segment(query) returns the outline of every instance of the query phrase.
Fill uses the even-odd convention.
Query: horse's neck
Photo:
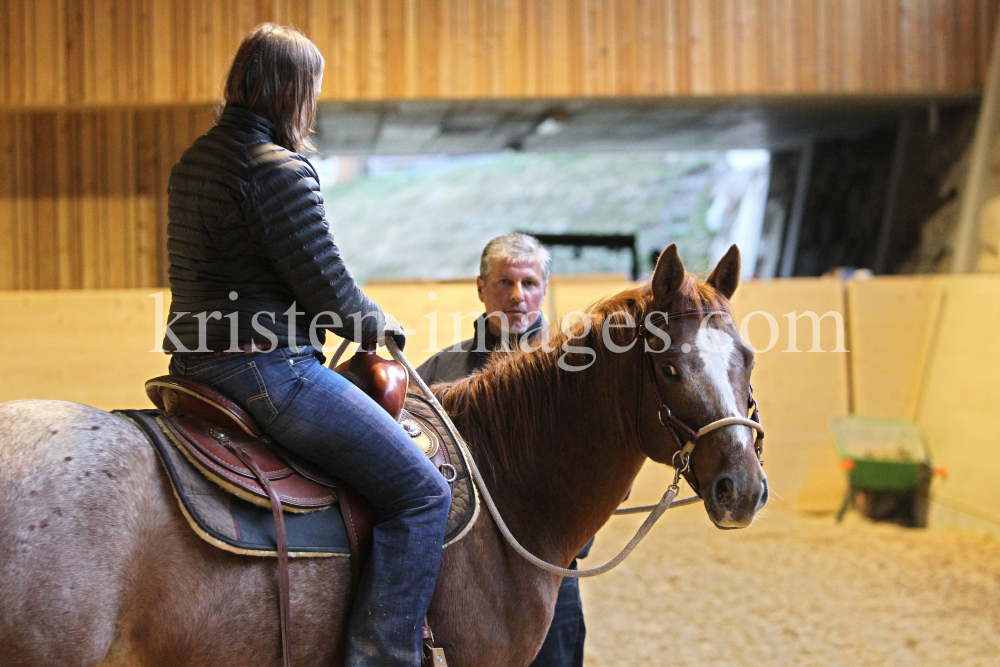
[[[541,558],[565,566],[607,520],[628,491],[645,458],[634,437],[636,384],[629,360],[633,354],[602,354],[591,368],[576,373],[553,368],[548,388],[551,399],[548,410],[531,410],[534,423],[523,432],[524,442],[516,446],[524,458],[515,466],[490,469],[487,484],[515,537]],[[518,393],[518,386],[498,387],[499,392]],[[518,401],[503,402],[498,404],[516,406]],[[493,442],[491,446],[507,446],[511,444]]]

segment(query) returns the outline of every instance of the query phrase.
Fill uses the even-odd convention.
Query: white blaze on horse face
[[[725,412],[725,416],[740,416],[741,412],[738,407],[734,390],[729,376],[729,372],[734,351],[734,342],[732,336],[722,330],[704,327],[700,327],[697,333],[697,340],[698,353],[705,370],[705,375],[712,390],[717,397],[720,405]]]

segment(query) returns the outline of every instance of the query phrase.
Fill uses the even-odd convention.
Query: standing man
[[[524,336],[533,347],[547,338],[547,325],[541,310],[545,298],[551,256],[535,237],[518,233],[512,233],[496,237],[488,243],[482,253],[477,287],[479,299],[485,304],[485,313],[475,321],[475,336],[437,353],[416,370],[427,384],[458,380],[482,368],[496,348],[513,349]],[[560,587],[551,625],[543,644],[531,667],[582,667],[585,635],[585,626],[577,578],[564,578]],[[590,548],[589,542],[576,558],[585,558]],[[577,563],[575,558],[570,567],[575,570]]]

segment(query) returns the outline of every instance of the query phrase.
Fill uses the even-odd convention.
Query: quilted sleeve
[[[343,326],[324,325],[339,336],[364,343],[372,341],[378,336],[382,316],[381,309],[361,291],[347,268],[335,243],[326,218],[317,175],[312,166],[302,157],[272,145],[265,154],[256,156],[251,169],[250,196],[246,199],[244,215],[250,236],[294,295],[299,308],[312,316],[329,311],[339,316]],[[355,318],[361,318],[361,336],[356,336]],[[330,318],[321,318],[322,323],[330,322]]]

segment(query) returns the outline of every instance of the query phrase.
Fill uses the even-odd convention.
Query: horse
[[[20,400],[0,405],[0,665],[32,667],[83,665],[160,667],[241,665],[259,667],[281,664],[274,558],[240,556],[213,547],[198,538],[184,520],[151,444],[131,420],[83,405],[56,401]],[[745,416],[753,356],[726,315],[740,276],[739,252],[734,245],[704,282],[687,273],[674,245],[663,252],[648,283],[595,304],[581,320],[554,335],[543,349],[496,354],[484,370],[448,388],[443,403],[481,467],[486,484],[514,537],[533,554],[562,568],[606,522],[627,493],[646,458],[670,466],[679,444],[656,418],[662,403],[693,428],[726,416]],[[561,578],[533,566],[514,552],[485,512],[466,537],[444,550],[428,620],[453,667],[525,666],[533,659],[547,632]],[[701,437],[684,474],[703,499],[708,516],[720,528],[747,527],[767,500],[767,485],[750,428],[732,425]],[[342,664],[351,577],[349,558],[302,558],[291,561],[292,648],[296,666]],[[652,312],[678,313],[659,328],[638,326]]]

